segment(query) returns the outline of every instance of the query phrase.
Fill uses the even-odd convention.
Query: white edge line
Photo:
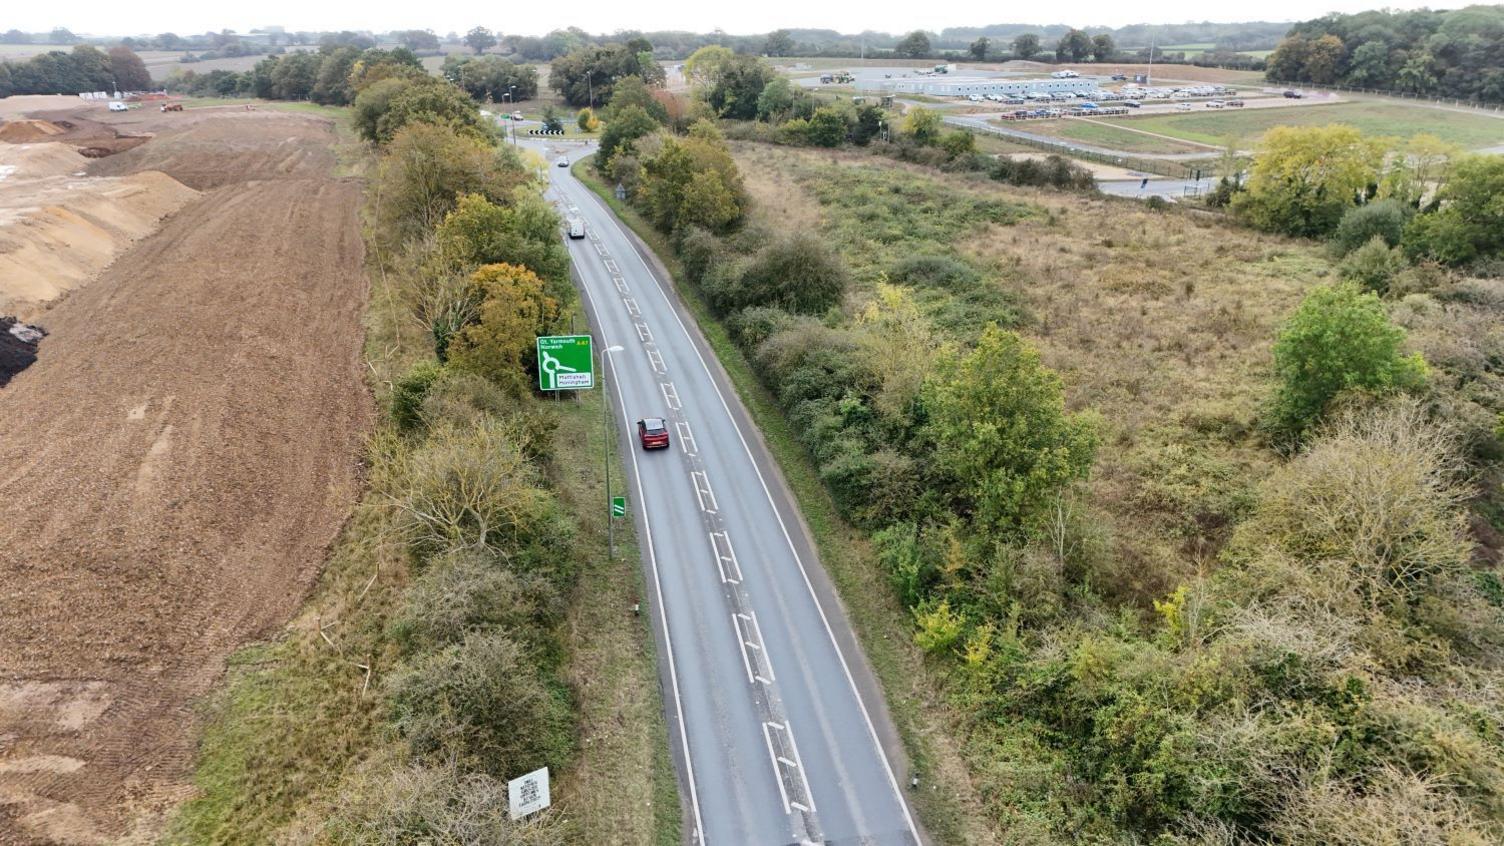
[[[692,334],[654,272],[642,257],[629,235],[623,233],[633,256],[650,278],[687,338],[721,403],[763,489],[822,621],[862,715],[872,741],[882,761],[895,798],[899,804],[910,832],[916,841],[920,841],[919,834],[892,767],[846,659],[787,527],[740,426]],[[593,191],[587,191],[591,201],[604,210],[616,227],[621,228],[613,212],[603,204]]]
[[[658,606],[658,614],[665,639],[670,680],[673,691],[686,774],[698,842],[703,846],[707,841],[699,803],[680,690],[677,679],[676,665],[651,528],[647,504],[636,451],[630,450],[634,477],[638,494],[645,538]],[[610,370],[621,410],[627,408],[621,386],[621,380],[616,375],[613,356],[606,356],[606,365]],[[593,313],[599,314],[587,281],[581,272],[581,285]],[[605,345],[610,346],[603,321],[598,327]]]

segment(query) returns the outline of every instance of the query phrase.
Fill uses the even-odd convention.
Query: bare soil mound
[[[35,317],[47,303],[88,282],[134,242],[156,230],[161,220],[199,195],[161,172],[145,172],[122,177],[82,179],[66,177],[0,183],[0,313],[18,314],[24,318]]]
[[[0,391],[0,843],[152,843],[168,810],[192,791],[183,781],[195,753],[196,699],[214,688],[229,651],[282,625],[299,606],[360,490],[358,447],[372,415],[359,360],[365,287],[357,212],[359,185],[330,177],[332,133],[325,122],[291,119],[262,123],[225,115],[220,129],[158,126],[151,159],[168,173],[217,174],[206,191],[48,312],[44,354]],[[235,139],[221,150],[204,136]]]
[[[30,179],[50,176],[80,174],[88,164],[88,160],[69,145],[57,142],[43,142],[28,144],[0,144],[0,180],[11,179]]]
[[[44,120],[21,119],[6,122],[0,125],[0,141],[12,143],[28,143],[46,140],[64,133],[64,129]]]

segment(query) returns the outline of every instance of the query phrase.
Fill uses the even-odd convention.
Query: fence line
[[[1008,141],[1065,157],[1079,159],[1166,176],[1183,179],[1192,177],[1197,168],[1179,161],[1106,154],[1079,148],[1069,144],[1046,141],[1041,139],[1010,134],[989,126],[984,128],[974,124],[961,126],[964,128],[982,129],[988,133]],[[1206,175],[1215,168],[1209,160],[1200,170]]]

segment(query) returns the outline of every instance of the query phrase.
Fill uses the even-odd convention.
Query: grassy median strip
[[[724,327],[694,290],[676,283],[676,291],[689,308],[761,432],[797,501],[826,569],[838,589],[869,660],[887,696],[888,705],[921,787],[911,795],[926,830],[938,843],[975,844],[993,842],[951,733],[951,710],[913,641],[908,617],[875,565],[868,539],[842,519],[809,458],[786,419]],[[630,207],[619,200],[591,169],[592,158],[575,163],[573,172],[647,244],[677,280],[683,272],[667,239]]]

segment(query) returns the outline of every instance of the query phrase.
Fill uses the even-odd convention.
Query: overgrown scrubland
[[[950,739],[969,769],[960,800],[1003,842],[1312,843],[1489,843],[1504,837],[1504,710],[1498,701],[1504,608],[1496,550],[1498,425],[1504,394],[1489,362],[1500,353],[1501,283],[1436,270],[1388,303],[1345,281],[1325,249],[1309,242],[1252,232],[1217,214],[1156,210],[1092,195],[1006,188],[850,153],[814,153],[756,144],[735,145],[735,176],[720,168],[738,212],[707,227],[689,217],[652,215],[657,140],[636,140],[634,197],[675,251],[683,285],[713,313],[772,396],[838,510],[872,541],[864,566],[883,582],[836,574],[849,603],[870,609],[884,602],[850,592],[885,591],[911,612],[913,643],[942,699],[908,727],[910,683],[880,669],[912,752],[929,763],[936,736]],[[945,842],[977,841],[980,835],[920,802],[933,831]],[[826,523],[817,498],[794,482],[826,542],[848,530]],[[871,652],[902,666],[872,624],[859,624]]]
[[[282,636],[235,657],[227,689],[214,704],[195,778],[198,793],[174,820],[169,842],[414,843],[677,842],[680,812],[666,747],[649,631],[630,611],[640,591],[629,537],[624,558],[606,560],[599,462],[585,468],[559,458],[553,446],[561,438],[603,447],[598,398],[546,403],[534,396],[533,337],[556,329],[577,308],[556,218],[541,196],[530,165],[467,119],[439,123],[391,110],[373,115],[387,134],[369,156],[366,209],[372,291],[366,354],[377,399],[389,413],[368,444],[367,490],[305,610]],[[509,820],[506,781],[544,765],[552,770],[554,808],[523,824]]]

